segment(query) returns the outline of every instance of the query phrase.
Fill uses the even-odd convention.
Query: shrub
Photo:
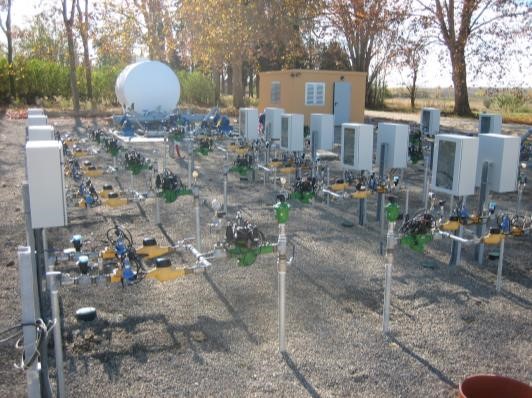
[[[178,71],[177,75],[180,81],[181,87],[181,96],[180,103],[186,103],[207,106],[212,106],[214,101],[214,85],[211,79],[200,72],[196,71],[190,72],[182,71]]]

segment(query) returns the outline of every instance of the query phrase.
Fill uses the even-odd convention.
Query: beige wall
[[[364,122],[365,86],[366,73],[360,72],[336,71],[292,70],[284,70],[282,71],[264,72],[260,73],[259,109],[262,113],[265,107],[277,107],[284,108],[287,113],[297,113],[304,114],[305,118],[305,125],[309,124],[311,113],[332,113],[333,109],[333,85],[335,81],[340,81],[343,75],[345,81],[351,83],[351,103],[350,122]],[[305,106],[305,82],[325,82],[325,102],[324,106]],[[271,104],[271,83],[274,81],[280,81],[280,99],[279,103]]]

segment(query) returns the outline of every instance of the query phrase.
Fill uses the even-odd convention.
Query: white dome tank
[[[176,107],[180,97],[180,83],[175,73],[164,63],[157,61],[141,61],[136,63],[129,65],[118,75],[115,86],[115,92],[119,102],[123,108],[129,110],[134,106],[134,112],[141,113],[153,111],[172,112]]]

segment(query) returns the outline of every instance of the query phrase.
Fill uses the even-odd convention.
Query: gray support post
[[[195,245],[198,251],[201,252],[201,244],[200,223],[200,208],[199,193],[199,189],[195,186],[193,190],[194,203],[195,213],[196,235],[196,245]]]
[[[193,161],[193,143],[191,138],[188,144],[188,155],[189,153],[188,162],[188,188],[190,189],[192,186],[192,181]]]
[[[383,333],[388,335],[390,328],[389,330],[390,307],[391,284],[392,274],[392,263],[386,263],[385,266],[384,292],[384,296],[383,319]]]
[[[57,398],[65,398],[65,380],[64,373],[63,348],[61,326],[61,318],[58,293],[58,284],[60,283],[61,273],[57,271],[47,272],[47,278],[51,302],[52,312],[52,316],[54,323],[53,334],[57,384]]]
[[[481,181],[479,201],[477,213],[480,218],[480,223],[478,224],[476,229],[477,237],[481,237],[485,235],[486,225],[483,218],[484,208],[488,193],[488,188],[487,186],[488,180],[489,162],[484,162],[482,169]],[[479,265],[483,265],[484,255],[484,243],[480,243],[476,246],[475,253],[475,257]]]
[[[521,212],[522,200],[523,192],[524,188],[524,184],[522,183],[518,183],[517,203],[516,210],[516,215],[518,215],[519,216]]]
[[[379,192],[377,198],[377,209],[376,220],[381,222],[381,229],[382,231],[384,219],[383,221],[384,193]],[[384,180],[384,166],[387,146],[384,142],[381,146],[379,165],[379,184]]]
[[[286,352],[285,318],[286,316],[286,283],[287,261],[286,255],[287,249],[286,224],[279,224],[279,233],[277,249],[278,251],[278,259],[277,263],[278,273],[278,313],[279,321],[278,325],[279,347],[279,352]]]
[[[156,225],[160,225],[161,224],[160,209],[160,199],[159,195],[156,195],[155,202],[155,223]]]
[[[504,253],[505,239],[503,238],[500,243],[499,256],[497,273],[496,282],[496,291],[499,293],[501,291],[502,279],[502,273],[503,265]]]
[[[383,334],[388,334],[390,329],[389,326],[390,311],[391,295],[392,273],[393,263],[393,253],[396,245],[395,238],[394,234],[395,222],[388,222],[388,231],[386,241],[385,271],[384,286],[384,294],[383,317]]]
[[[327,167],[327,172],[326,183],[327,189],[330,189],[330,169],[328,164]],[[327,195],[327,197],[326,201],[327,205],[330,205],[330,195]]]
[[[410,219],[409,218],[409,191],[410,190],[406,189],[405,194],[405,207],[404,214],[403,218],[406,220]]]
[[[425,162],[424,173],[423,196],[424,208],[424,212],[426,213],[428,209],[428,203],[429,181],[429,175],[428,177],[429,171],[429,155],[428,157],[426,154],[424,164]]]
[[[21,318],[23,326],[24,356],[27,359],[31,358],[38,348],[36,345],[37,337],[35,323],[40,317],[40,312],[38,303],[37,276],[32,259],[33,255],[31,247],[18,247],[19,276],[21,305],[22,314]],[[26,376],[27,394],[28,398],[41,398],[41,392],[39,364],[36,359],[26,371]]]
[[[365,226],[366,214],[366,209],[367,199],[363,198],[364,199],[359,199],[359,225],[363,226],[364,224]]]
[[[452,240],[451,247],[451,254],[449,264],[451,266],[456,266],[460,265],[461,261],[461,256],[462,242],[459,240]],[[461,222],[458,232],[458,237],[463,238],[464,228]],[[467,198],[464,196],[461,201],[458,201],[460,207],[465,207]]]
[[[223,168],[224,175],[223,192],[224,198],[224,202],[223,207],[225,215],[227,216],[228,210],[228,192],[227,194],[228,188],[228,170],[227,166],[224,165],[224,170]]]

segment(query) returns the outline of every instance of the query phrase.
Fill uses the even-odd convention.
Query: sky
[[[428,57],[426,66],[422,70],[418,80],[418,86],[423,87],[441,87],[443,88],[452,86],[450,65],[442,65],[438,59],[438,51],[433,51]],[[520,86],[532,88],[532,73],[529,72],[532,67],[532,56],[529,56],[517,62],[512,64],[505,80],[503,84],[507,86]],[[26,26],[32,17],[42,9],[43,0],[13,0],[12,12],[13,26]],[[387,82],[390,87],[404,86],[407,81],[404,73],[400,73],[397,69],[388,73],[387,78]],[[471,87],[483,87],[496,86],[499,82],[495,82],[489,78],[475,77],[468,75],[468,85]],[[58,5],[60,4],[59,0],[54,0]]]

